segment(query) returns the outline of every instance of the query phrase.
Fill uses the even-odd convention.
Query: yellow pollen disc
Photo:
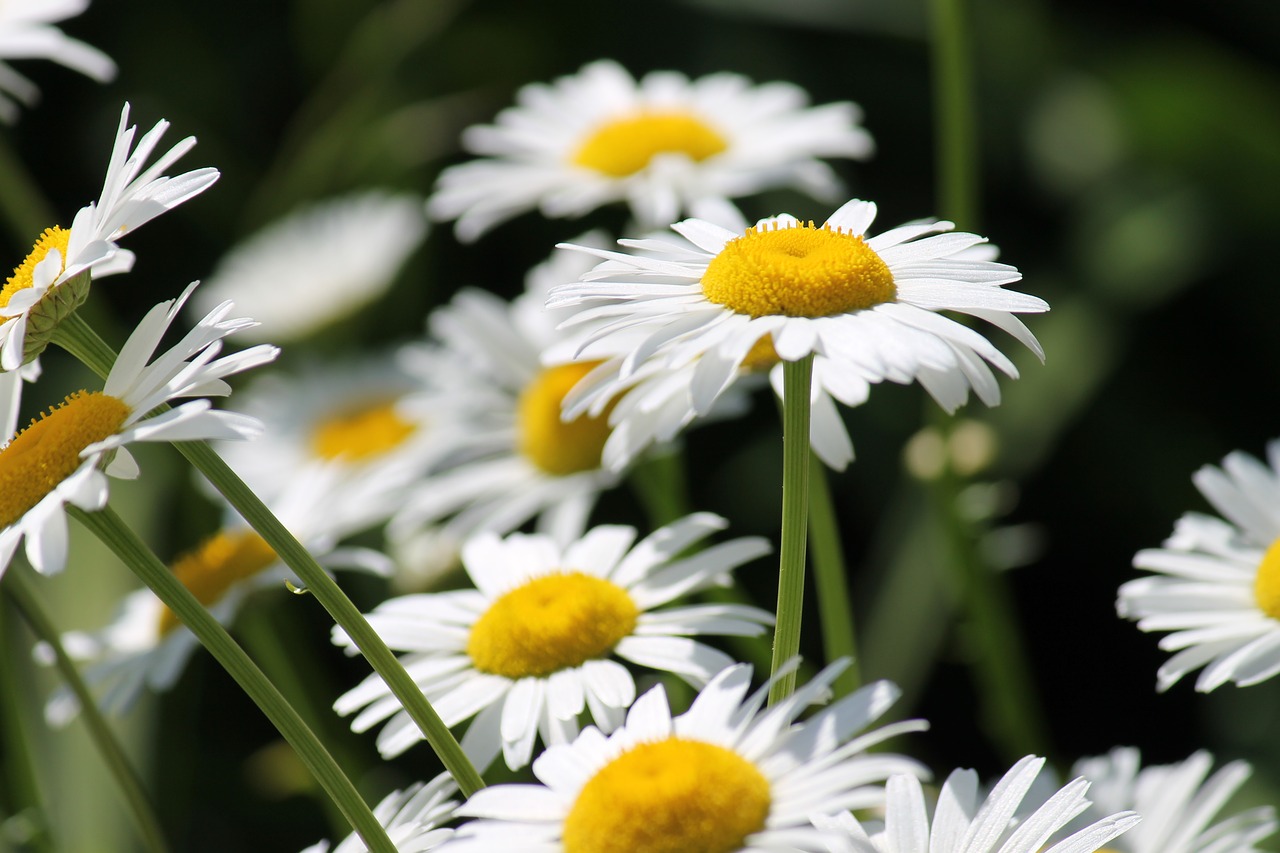
[[[322,420],[312,431],[311,444],[314,454],[325,459],[341,458],[351,461],[361,461],[389,452],[407,440],[415,431],[415,426],[405,420],[395,411],[395,400],[373,403],[345,410]]]
[[[0,307],[7,306],[11,298],[18,292],[33,286],[33,275],[35,267],[43,260],[51,249],[58,249],[65,265],[67,247],[70,231],[55,227],[47,229],[41,234],[28,256],[17,266],[0,291]]]
[[[584,785],[566,819],[562,836],[565,853],[727,853],[741,849],[747,836],[763,829],[772,802],[769,783],[753,764],[732,751],[714,744],[675,738],[639,745],[610,762]]]
[[[1273,619],[1280,619],[1280,539],[1276,539],[1266,551],[1258,568],[1254,584],[1254,595],[1259,608]]]
[[[725,151],[728,143],[718,132],[694,116],[679,112],[643,112],[609,122],[596,129],[577,151],[572,160],[574,164],[617,178],[633,175],[647,167],[654,156],[661,154],[682,154],[695,161],[701,161]]]
[[[639,611],[627,592],[611,582],[575,571],[567,571],[536,578],[498,598],[471,628],[466,651],[478,670],[515,679],[532,676],[543,676],[608,655],[618,642],[634,630]]]
[[[708,266],[701,283],[707,300],[752,317],[775,315],[798,317],[821,317],[857,311],[894,300],[897,290],[889,267],[861,237],[811,223],[773,229],[748,228],[744,235],[728,242]]]
[[[175,576],[205,607],[214,604],[237,582],[254,576],[274,563],[277,558],[275,552],[255,531],[220,532],[207,539],[196,548],[180,557],[171,568]],[[179,624],[177,617],[166,606],[161,613],[159,623],[160,635],[165,635]]]
[[[518,450],[537,467],[548,474],[563,476],[600,467],[603,449],[610,432],[608,420],[612,404],[598,417],[582,416],[567,423],[561,420],[561,404],[567,394],[599,361],[564,364],[544,369],[521,393],[518,402]]]
[[[77,392],[65,398],[64,402],[33,422],[0,451],[0,527],[6,527],[16,522],[78,468],[82,462],[80,451],[116,433],[132,411],[122,400],[96,392]]]
[[[766,372],[781,360],[773,345],[772,334],[766,334],[756,341],[748,352],[741,364],[741,368],[750,372]]]

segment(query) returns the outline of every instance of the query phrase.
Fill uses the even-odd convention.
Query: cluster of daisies
[[[888,740],[927,729],[923,720],[880,724],[899,690],[882,680],[843,695],[832,687],[849,661],[835,660],[769,702],[770,689],[801,670],[795,658],[764,674],[726,654],[734,639],[767,635],[778,614],[706,593],[735,585],[735,573],[764,571],[767,539],[728,536],[729,519],[695,511],[649,531],[598,519],[597,501],[652,455],[677,453],[684,429],[737,417],[764,386],[784,398],[786,364],[812,361],[810,441],[817,458],[838,472],[854,460],[840,407],[862,405],[878,382],[918,383],[949,413],[973,395],[990,406],[1000,402],[998,373],[1017,378],[1015,363],[979,331],[981,320],[1044,356],[1019,316],[1049,310],[1044,300],[1009,288],[1022,277],[980,237],[931,218],[875,230],[876,205],[842,198],[829,158],[867,158],[874,147],[854,103],[811,106],[800,88],[723,73],[692,80],[672,71],[634,78],[616,63],[602,60],[547,85],[527,86],[493,124],[468,129],[462,143],[477,159],[445,169],[431,198],[372,191],[302,209],[230,252],[209,280],[150,310],[124,343],[101,389],[77,389],[19,430],[19,403],[41,384],[40,356],[52,344],[84,356],[97,343],[76,312],[98,279],[129,272],[135,257],[118,242],[134,229],[210,188],[219,174],[209,167],[170,175],[194,139],[159,152],[165,121],[138,137],[124,106],[99,199],[41,235],[0,291],[0,572],[21,552],[46,575],[69,564],[67,518],[108,507],[108,477],[138,477],[133,442],[216,440],[219,454],[322,565],[387,575],[397,591],[366,616],[481,774],[501,763],[527,780],[463,794],[446,774],[392,793],[373,810],[399,851],[849,851],[961,853],[1231,853],[1251,850],[1278,827],[1270,807],[1217,817],[1250,773],[1242,761],[1218,768],[1201,752],[1178,764],[1144,767],[1133,748],[1082,761],[1064,785],[1032,755],[989,783],[958,769],[935,788],[929,768],[885,748]],[[1195,482],[1226,519],[1189,514],[1162,549],[1140,552],[1134,564],[1157,573],[1122,586],[1118,608],[1177,653],[1159,672],[1161,690],[1200,667],[1199,689],[1258,682],[1280,671],[1280,443],[1265,464],[1238,454]],[[624,240],[593,231],[571,238],[531,270],[515,300],[467,287],[430,314],[421,339],[347,359],[314,356],[250,381],[229,412],[206,399],[231,392],[224,378],[276,360],[279,342],[304,342],[379,300],[436,219],[467,243],[533,210],[552,218],[576,217],[619,201],[632,216]],[[171,611],[146,590],[127,596],[109,626],[62,638],[105,710],[125,711],[143,691],[172,687],[198,642]],[[219,530],[172,561],[172,574],[227,626],[248,594],[293,576],[262,535],[229,509]],[[390,759],[425,739],[398,695],[374,672],[332,703]],[[111,62],[37,17],[7,30],[0,10],[0,58],[10,42],[101,78]],[[831,211],[822,222],[780,213],[749,224],[734,202],[775,187],[807,193]],[[82,711],[74,691],[56,691],[46,717],[59,725]],[[29,102],[25,80],[0,63],[0,86]],[[160,342],[181,315],[192,327],[165,351]],[[694,695],[682,714],[667,695],[682,682]],[[335,626],[331,642],[355,655],[353,638]],[[254,345],[222,355],[232,332]],[[465,578],[457,589],[437,590],[456,567]],[[354,835],[336,851],[366,849]]]

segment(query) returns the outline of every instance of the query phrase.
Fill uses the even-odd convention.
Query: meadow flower
[[[719,73],[693,80],[672,71],[652,72],[638,81],[615,62],[602,59],[552,83],[525,86],[517,95],[517,105],[500,112],[494,125],[470,127],[462,136],[465,149],[485,158],[445,169],[427,208],[434,220],[455,220],[458,238],[469,242],[502,221],[535,208],[552,218],[577,217],[607,203],[626,201],[641,230],[667,225],[685,212],[698,215],[699,207],[777,187],[793,187],[828,201],[841,183],[820,157],[865,158],[872,150],[871,137],[859,125],[861,110],[849,101],[810,108],[805,91],[786,83],[755,85],[739,74]]]
[[[1173,534],[1157,549],[1145,549],[1134,555],[1133,566],[1157,573],[1124,583],[1118,591],[1117,609],[1120,616],[1136,620],[1141,631],[1172,631],[1158,642],[1161,649],[1177,653],[1157,670],[1157,690],[1165,691],[1190,671],[1205,667],[1196,680],[1196,690],[1206,693],[1231,680],[1241,686],[1256,684],[1280,673],[1280,441],[1272,441],[1267,448],[1267,465],[1246,453],[1234,452],[1226,456],[1221,469],[1205,465],[1192,478],[1198,489],[1224,519],[1190,511],[1177,521]]]
[[[309,205],[263,229],[225,255],[192,304],[201,314],[225,298],[233,301],[261,323],[245,340],[284,342],[304,338],[332,323],[339,322],[385,293],[407,258],[421,244],[427,229],[420,197],[373,190]]]
[[[449,727],[475,716],[461,743],[481,770],[491,764],[500,747],[510,768],[528,765],[537,735],[547,744],[569,742],[578,732],[578,717],[585,709],[604,732],[614,730],[635,696],[635,681],[618,659],[679,676],[698,687],[733,662],[727,655],[692,638],[705,634],[756,636],[773,620],[768,612],[741,605],[666,606],[684,595],[727,582],[732,569],[769,551],[768,543],[755,536],[716,544],[683,559],[676,555],[727,525],[719,516],[700,512],[665,526],[636,544],[632,527],[600,525],[566,546],[545,535],[481,533],[464,543],[461,560],[476,589],[396,597],[375,608],[368,621],[393,650],[408,652],[402,662]],[[388,758],[402,752],[423,737],[379,676],[373,675],[336,701],[335,709],[343,715],[362,709],[351,725],[358,732],[390,718],[377,737],[379,751]],[[334,641],[354,651],[345,632],[335,628]]]
[[[84,390],[73,393],[0,447],[0,573],[7,567],[22,539],[28,560],[39,571],[50,575],[63,569],[67,552],[66,506],[70,504],[88,512],[101,509],[108,500],[107,476],[132,479],[140,472],[126,445],[142,442],[254,437],[262,428],[258,421],[236,413],[214,410],[207,399],[193,400],[152,416],[161,407],[179,398],[230,394],[230,389],[222,378],[275,359],[277,348],[261,345],[217,359],[223,338],[253,322],[247,319],[225,319],[233,306],[229,303],[219,306],[170,349],[151,361],[160,340],[194,287],[193,283],[178,299],[166,301],[152,308],[125,342],[101,392]]]
[[[447,774],[441,774],[426,784],[416,783],[386,796],[374,809],[374,814],[386,830],[398,853],[418,853],[436,848],[452,835],[452,830],[441,827],[452,819],[458,801],[451,799],[458,787]],[[305,849],[300,853],[366,853],[367,849],[359,836],[354,833],[331,849],[327,841],[322,841]]]
[[[1059,790],[1034,812],[1016,821],[1018,809],[1044,764],[1044,759],[1029,755],[1016,763],[983,799],[977,774],[971,770],[957,770],[950,774],[942,788],[931,821],[919,780],[906,774],[890,778],[883,827],[871,826],[871,832],[849,813],[815,821],[820,827],[845,830],[849,844],[831,849],[862,853],[1059,853],[1092,853],[1139,822],[1139,817],[1132,812],[1122,812],[1102,818],[1061,841],[1045,847],[1050,838],[1090,804],[1084,796],[1090,783],[1079,777]]]
[[[47,59],[83,74],[99,82],[107,82],[114,77],[116,70],[114,62],[99,50],[83,42],[69,37],[53,24],[79,14],[87,8],[89,0],[9,0],[0,6],[0,120],[11,122],[17,119],[17,101],[30,106],[38,98],[38,88],[31,82],[2,60],[40,58]]]
[[[749,696],[752,668],[742,663],[721,672],[699,693],[686,713],[673,717],[661,684],[641,696],[628,712],[625,724],[608,736],[589,726],[572,742],[549,747],[532,765],[540,785],[495,785],[475,793],[457,812],[480,819],[464,824],[444,849],[461,853],[517,849],[574,853],[650,853],[654,851],[828,851],[839,833],[812,827],[809,816],[877,805],[884,801],[883,780],[896,773],[924,773],[913,760],[886,752],[866,753],[870,747],[900,733],[925,728],[922,721],[899,722],[854,737],[883,714],[899,695],[895,686],[883,681],[870,684],[799,723],[797,718],[822,699],[844,662],[829,666],[789,698],[762,711],[767,687]]]

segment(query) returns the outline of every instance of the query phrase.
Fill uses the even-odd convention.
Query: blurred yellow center
[[[1270,617],[1280,620],[1280,539],[1276,539],[1266,551],[1258,568],[1254,584],[1254,595],[1259,608]]]
[[[478,670],[515,679],[533,676],[544,676],[609,654],[619,641],[633,632],[639,611],[627,592],[611,582],[575,571],[566,571],[534,579],[498,598],[471,628],[466,651]]]
[[[646,168],[654,156],[662,154],[682,154],[695,161],[700,161],[725,151],[728,143],[718,132],[694,116],[680,112],[642,112],[601,125],[582,145],[573,157],[573,163],[617,178],[629,176]]]
[[[584,785],[564,823],[563,842],[565,853],[725,853],[742,849],[746,837],[763,829],[772,803],[769,782],[752,763],[732,751],[712,744],[672,737],[665,740],[642,744],[614,759]]]
[[[774,347],[771,333],[760,337],[748,352],[741,364],[742,369],[752,372],[766,372],[781,360]]]
[[[19,291],[33,287],[33,275],[35,267],[44,260],[50,250],[57,249],[61,255],[65,266],[66,253],[70,232],[56,226],[47,229],[41,234],[28,256],[17,266],[0,291],[0,307],[7,306],[11,298]]]
[[[351,461],[361,461],[389,452],[404,442],[415,430],[415,426],[402,418],[396,411],[396,402],[391,400],[348,409],[330,416],[316,425],[311,434],[312,451],[319,457],[330,460],[341,458]]]
[[[6,527],[16,522],[77,469],[82,461],[80,454],[85,448],[116,433],[132,411],[122,400],[96,392],[77,392],[65,398],[64,402],[33,421],[0,451],[0,527]]]
[[[254,530],[222,531],[208,538],[193,550],[183,555],[174,563],[172,570],[177,579],[206,607],[219,601],[235,583],[254,576],[274,563],[277,558],[272,548]],[[166,606],[161,613],[159,623],[160,635],[165,635],[179,624],[177,617]]]
[[[821,317],[861,310],[893,300],[897,296],[893,276],[887,264],[858,236],[811,223],[784,227],[759,229],[752,227],[742,236],[728,242],[708,266],[701,282],[707,300],[752,317],[779,315],[795,317]]]
[[[544,369],[521,393],[518,403],[518,450],[537,467],[548,474],[563,476],[600,467],[603,449],[610,432],[608,420],[612,404],[599,417],[583,416],[568,422],[561,421],[561,404],[567,394],[599,361],[564,364]]]

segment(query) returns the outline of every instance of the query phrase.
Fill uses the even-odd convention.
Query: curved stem
[[[816,458],[810,462],[816,470],[810,476],[809,532],[825,659],[827,664],[843,656],[853,661],[832,684],[836,699],[856,691],[861,683],[860,663],[858,659],[854,615],[848,586],[844,556],[827,474],[823,466]]]
[[[15,661],[9,653],[19,648],[28,648],[28,643],[12,643],[13,637],[9,630],[9,611],[0,608],[0,647],[5,653],[0,655],[0,747],[3,751],[4,786],[5,801],[0,807],[0,827],[13,822],[11,827],[33,853],[53,853],[59,848],[52,836],[48,812],[44,807],[31,748],[32,743],[27,730],[22,698],[26,695]],[[5,590],[9,589],[17,566],[11,565],[5,577],[0,579]],[[8,850],[0,840],[0,849]]]

